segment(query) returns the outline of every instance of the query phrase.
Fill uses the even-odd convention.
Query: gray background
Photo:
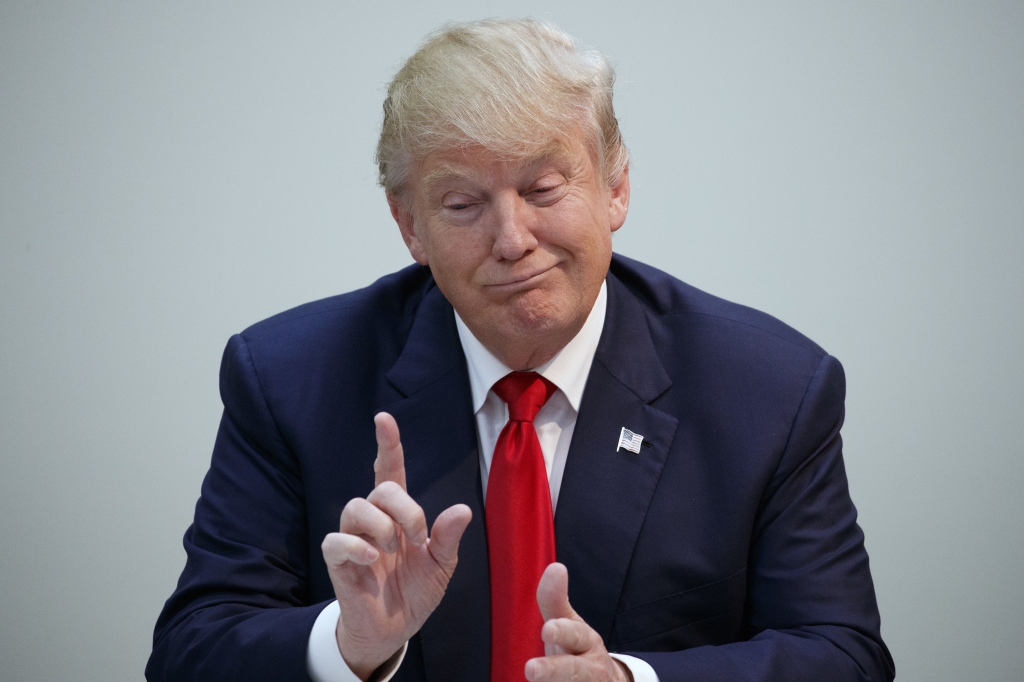
[[[1024,680],[1023,504],[1024,374],[1024,6],[1020,3],[614,3],[529,1],[516,3],[262,2],[1,2],[0,36],[0,680],[141,680],[155,620],[184,563],[180,538],[190,520],[219,419],[216,371],[227,336],[283,308],[361,286],[410,262],[375,183],[372,153],[386,80],[426,33],[447,20],[502,15],[545,17],[614,58],[620,75],[616,104],[634,159],[632,208],[615,247],[719,295],[763,309],[809,334],[845,363],[849,385],[845,451],[853,494],[867,538],[887,640],[902,680]]]

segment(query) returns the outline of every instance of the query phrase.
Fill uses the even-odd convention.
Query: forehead
[[[493,150],[478,146],[469,146],[432,152],[423,157],[416,165],[412,178],[414,191],[430,192],[440,187],[463,183],[486,185],[498,182],[520,182],[532,174],[550,166],[560,170],[571,171],[591,161],[589,152],[578,141],[571,139],[556,140],[545,146],[531,150],[514,153]]]

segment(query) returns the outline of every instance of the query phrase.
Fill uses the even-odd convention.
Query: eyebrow
[[[443,166],[428,173],[421,181],[421,185],[425,191],[429,191],[439,184],[449,181],[455,181],[467,179],[469,175],[450,166]]]

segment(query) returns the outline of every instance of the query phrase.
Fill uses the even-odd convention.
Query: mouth
[[[539,278],[554,268],[555,264],[535,270],[525,274],[510,277],[504,281],[486,285],[490,288],[498,290],[513,290],[523,288],[529,288]]]

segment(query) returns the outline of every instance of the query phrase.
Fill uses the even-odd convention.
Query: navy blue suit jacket
[[[726,680],[892,680],[893,662],[880,636],[878,613],[861,531],[849,496],[841,453],[845,385],[841,365],[811,341],[768,315],[712,297],[648,266],[616,255],[609,270],[607,319],[584,392],[561,486],[555,522],[558,560],[568,566],[571,604],[612,649],[648,660],[663,682]],[[313,620],[334,596],[319,544],[336,529],[344,503],[373,489],[376,448],[372,416],[383,409],[396,417],[404,444],[409,492],[425,509],[429,522],[451,504],[466,503],[473,513],[447,593],[411,644],[396,680],[487,682],[489,673],[489,593],[487,549],[474,419],[467,370],[451,306],[435,285],[428,269],[414,265],[356,292],[305,305],[259,323],[229,340],[220,377],[225,411],[193,524],[184,537],[187,565],[157,624],[147,676],[150,680],[306,680],[305,653]],[[623,425],[652,443],[637,455],[615,449]]]

